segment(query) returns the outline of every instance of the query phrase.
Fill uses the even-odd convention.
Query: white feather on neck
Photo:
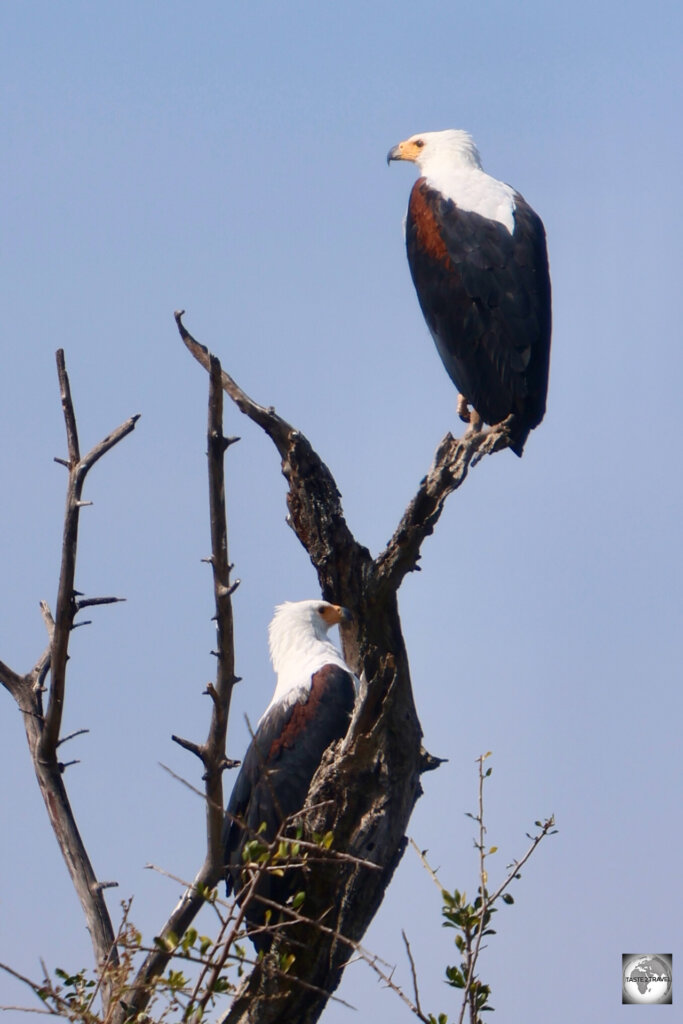
[[[412,139],[420,139],[425,143],[415,161],[429,185],[454,202],[460,209],[475,213],[503,224],[512,235],[514,231],[515,190],[510,186],[496,179],[484,172],[478,150],[470,134],[460,130],[447,130],[440,132],[429,132],[416,135]]]
[[[310,690],[312,675],[326,664],[335,664],[350,673],[350,670],[339,651],[327,636],[327,625],[317,613],[320,601],[286,603],[278,607],[269,628],[269,643],[271,659],[277,678],[275,690],[262,719],[274,705],[282,702],[286,705],[294,703]]]

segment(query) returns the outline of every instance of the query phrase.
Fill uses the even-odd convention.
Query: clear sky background
[[[681,944],[681,427],[681,102],[683,15],[677,2],[296,3],[4,2],[0,14],[3,371],[1,379],[0,658],[24,672],[46,644],[38,601],[55,599],[66,473],[51,460],[66,453],[53,352],[65,348],[84,450],[133,413],[143,413],[138,428],[90,475],[76,586],[85,593],[127,596],[73,635],[65,729],[90,728],[64,752],[80,760],[66,780],[98,877],[119,880],[107,899],[116,919],[119,899],[135,894],[133,917],[149,938],[161,926],[180,889],[143,866],[148,862],[191,878],[203,857],[203,806],[159,768],[160,760],[198,783],[197,765],[170,741],[171,732],[202,740],[210,707],[201,692],[212,674],[212,600],[204,454],[207,380],[178,339],[171,312],[183,306],[188,327],[259,402],[270,404],[307,434],[337,478],[350,528],[376,554],[386,542],[446,431],[457,429],[454,393],[422,320],[405,261],[401,225],[414,168],[384,163],[389,147],[417,131],[459,126],[473,132],[487,170],[517,187],[543,217],[549,238],[555,321],[548,414],[520,461],[504,452],[476,468],[423,548],[422,572],[406,579],[399,599],[426,748],[449,762],[427,777],[409,829],[450,888],[477,888],[472,824],[464,815],[475,808],[477,754],[494,751],[487,809],[492,881],[525,847],[534,819],[556,813],[560,833],[543,843],[501,914],[480,968],[500,1020],[608,1023],[619,1019],[622,952],[671,952],[683,964]],[[265,633],[275,603],[317,595],[317,578],[285,520],[284,487],[275,450],[259,430],[226,405],[226,432],[243,436],[227,459],[231,555],[242,583],[235,600],[239,686],[234,698],[228,753],[239,756],[273,689]],[[47,963],[75,970],[90,962],[90,941],[35,784],[19,714],[5,692],[0,695],[0,959],[33,976]],[[411,987],[399,930],[406,929],[416,959],[424,1010],[456,1016],[457,994],[443,984],[444,966],[457,960],[451,933],[440,928],[440,895],[410,850],[365,941]],[[362,964],[355,964],[338,992],[360,1011],[329,1005],[327,1023],[413,1018]],[[29,996],[0,976],[0,1003]]]

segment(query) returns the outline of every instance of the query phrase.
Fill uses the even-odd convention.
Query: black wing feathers
[[[352,675],[337,665],[326,665],[313,675],[310,690],[302,688],[299,700],[283,709],[283,704],[276,704],[264,717],[247,752],[228,804],[224,836],[228,891],[233,887],[238,891],[243,848],[246,841],[254,837],[261,825],[265,823],[264,840],[273,839],[285,819],[302,808],[312,779],[326,749],[335,740],[345,736],[353,707],[355,695]]]
[[[550,286],[544,228],[540,219],[519,194],[515,194],[515,229],[512,235],[502,223],[462,210],[420,179],[413,188],[406,225],[406,242],[409,264],[421,307],[446,369],[456,386],[487,423],[498,423],[514,412],[526,432],[541,422],[545,411],[550,339]]]

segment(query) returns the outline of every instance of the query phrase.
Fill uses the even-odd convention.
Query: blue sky
[[[65,479],[52,457],[65,452],[53,351],[65,347],[84,449],[136,411],[143,413],[135,433],[91,473],[76,585],[87,594],[116,593],[129,598],[74,634],[65,726],[92,730],[71,745],[71,796],[97,872],[120,883],[108,902],[134,894],[134,919],[152,935],[177,896],[177,886],[144,870],[147,861],[191,877],[202,856],[203,808],[158,768],[161,760],[191,778],[196,765],[169,741],[172,731],[201,739],[209,713],[201,692],[212,673],[205,467],[206,379],[177,339],[171,312],[183,306],[188,327],[258,401],[271,405],[308,435],[337,477],[350,527],[376,553],[386,542],[446,430],[456,429],[455,396],[424,327],[407,268],[400,229],[413,169],[384,163],[389,146],[417,131],[461,126],[475,134],[487,170],[517,187],[544,218],[549,238],[555,321],[548,414],[520,461],[506,452],[480,466],[449,503],[436,534],[424,544],[422,569],[401,588],[401,613],[427,749],[449,762],[426,778],[410,831],[450,887],[476,887],[469,810],[475,809],[475,756],[493,750],[488,819],[501,870],[524,846],[533,819],[555,812],[560,830],[535,856],[498,924],[481,969],[500,1017],[536,1022],[617,1019],[622,951],[680,954],[680,723],[682,361],[680,341],[681,15],[678,3],[542,3],[214,3],[8,3],[1,8],[3,369],[2,381],[0,657],[18,670],[29,668],[45,644],[38,599],[55,600]],[[225,431],[243,436],[227,456],[231,555],[242,583],[235,600],[239,688],[234,699],[229,754],[240,757],[248,740],[243,715],[256,721],[273,691],[265,633],[275,603],[316,595],[314,571],[285,522],[284,489],[276,453],[258,430],[227,407]],[[37,975],[39,959],[72,969],[89,962],[90,944],[35,785],[18,714],[5,694],[1,720],[0,960]],[[438,892],[409,851],[365,941],[411,986],[399,931],[406,928],[417,961],[424,1009],[457,1015],[442,969],[456,957],[450,933],[440,928]],[[361,964],[351,967],[340,992],[361,1014],[331,1005],[324,1019],[334,1024],[379,1014],[412,1019]],[[0,1002],[21,996],[2,978]]]

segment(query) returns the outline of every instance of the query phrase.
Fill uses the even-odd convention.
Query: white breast
[[[447,198],[451,199],[460,209],[477,214],[500,223],[512,234],[514,229],[515,192],[513,188],[487,174],[483,170],[476,168],[435,167],[425,174],[427,184],[443,194]]]

